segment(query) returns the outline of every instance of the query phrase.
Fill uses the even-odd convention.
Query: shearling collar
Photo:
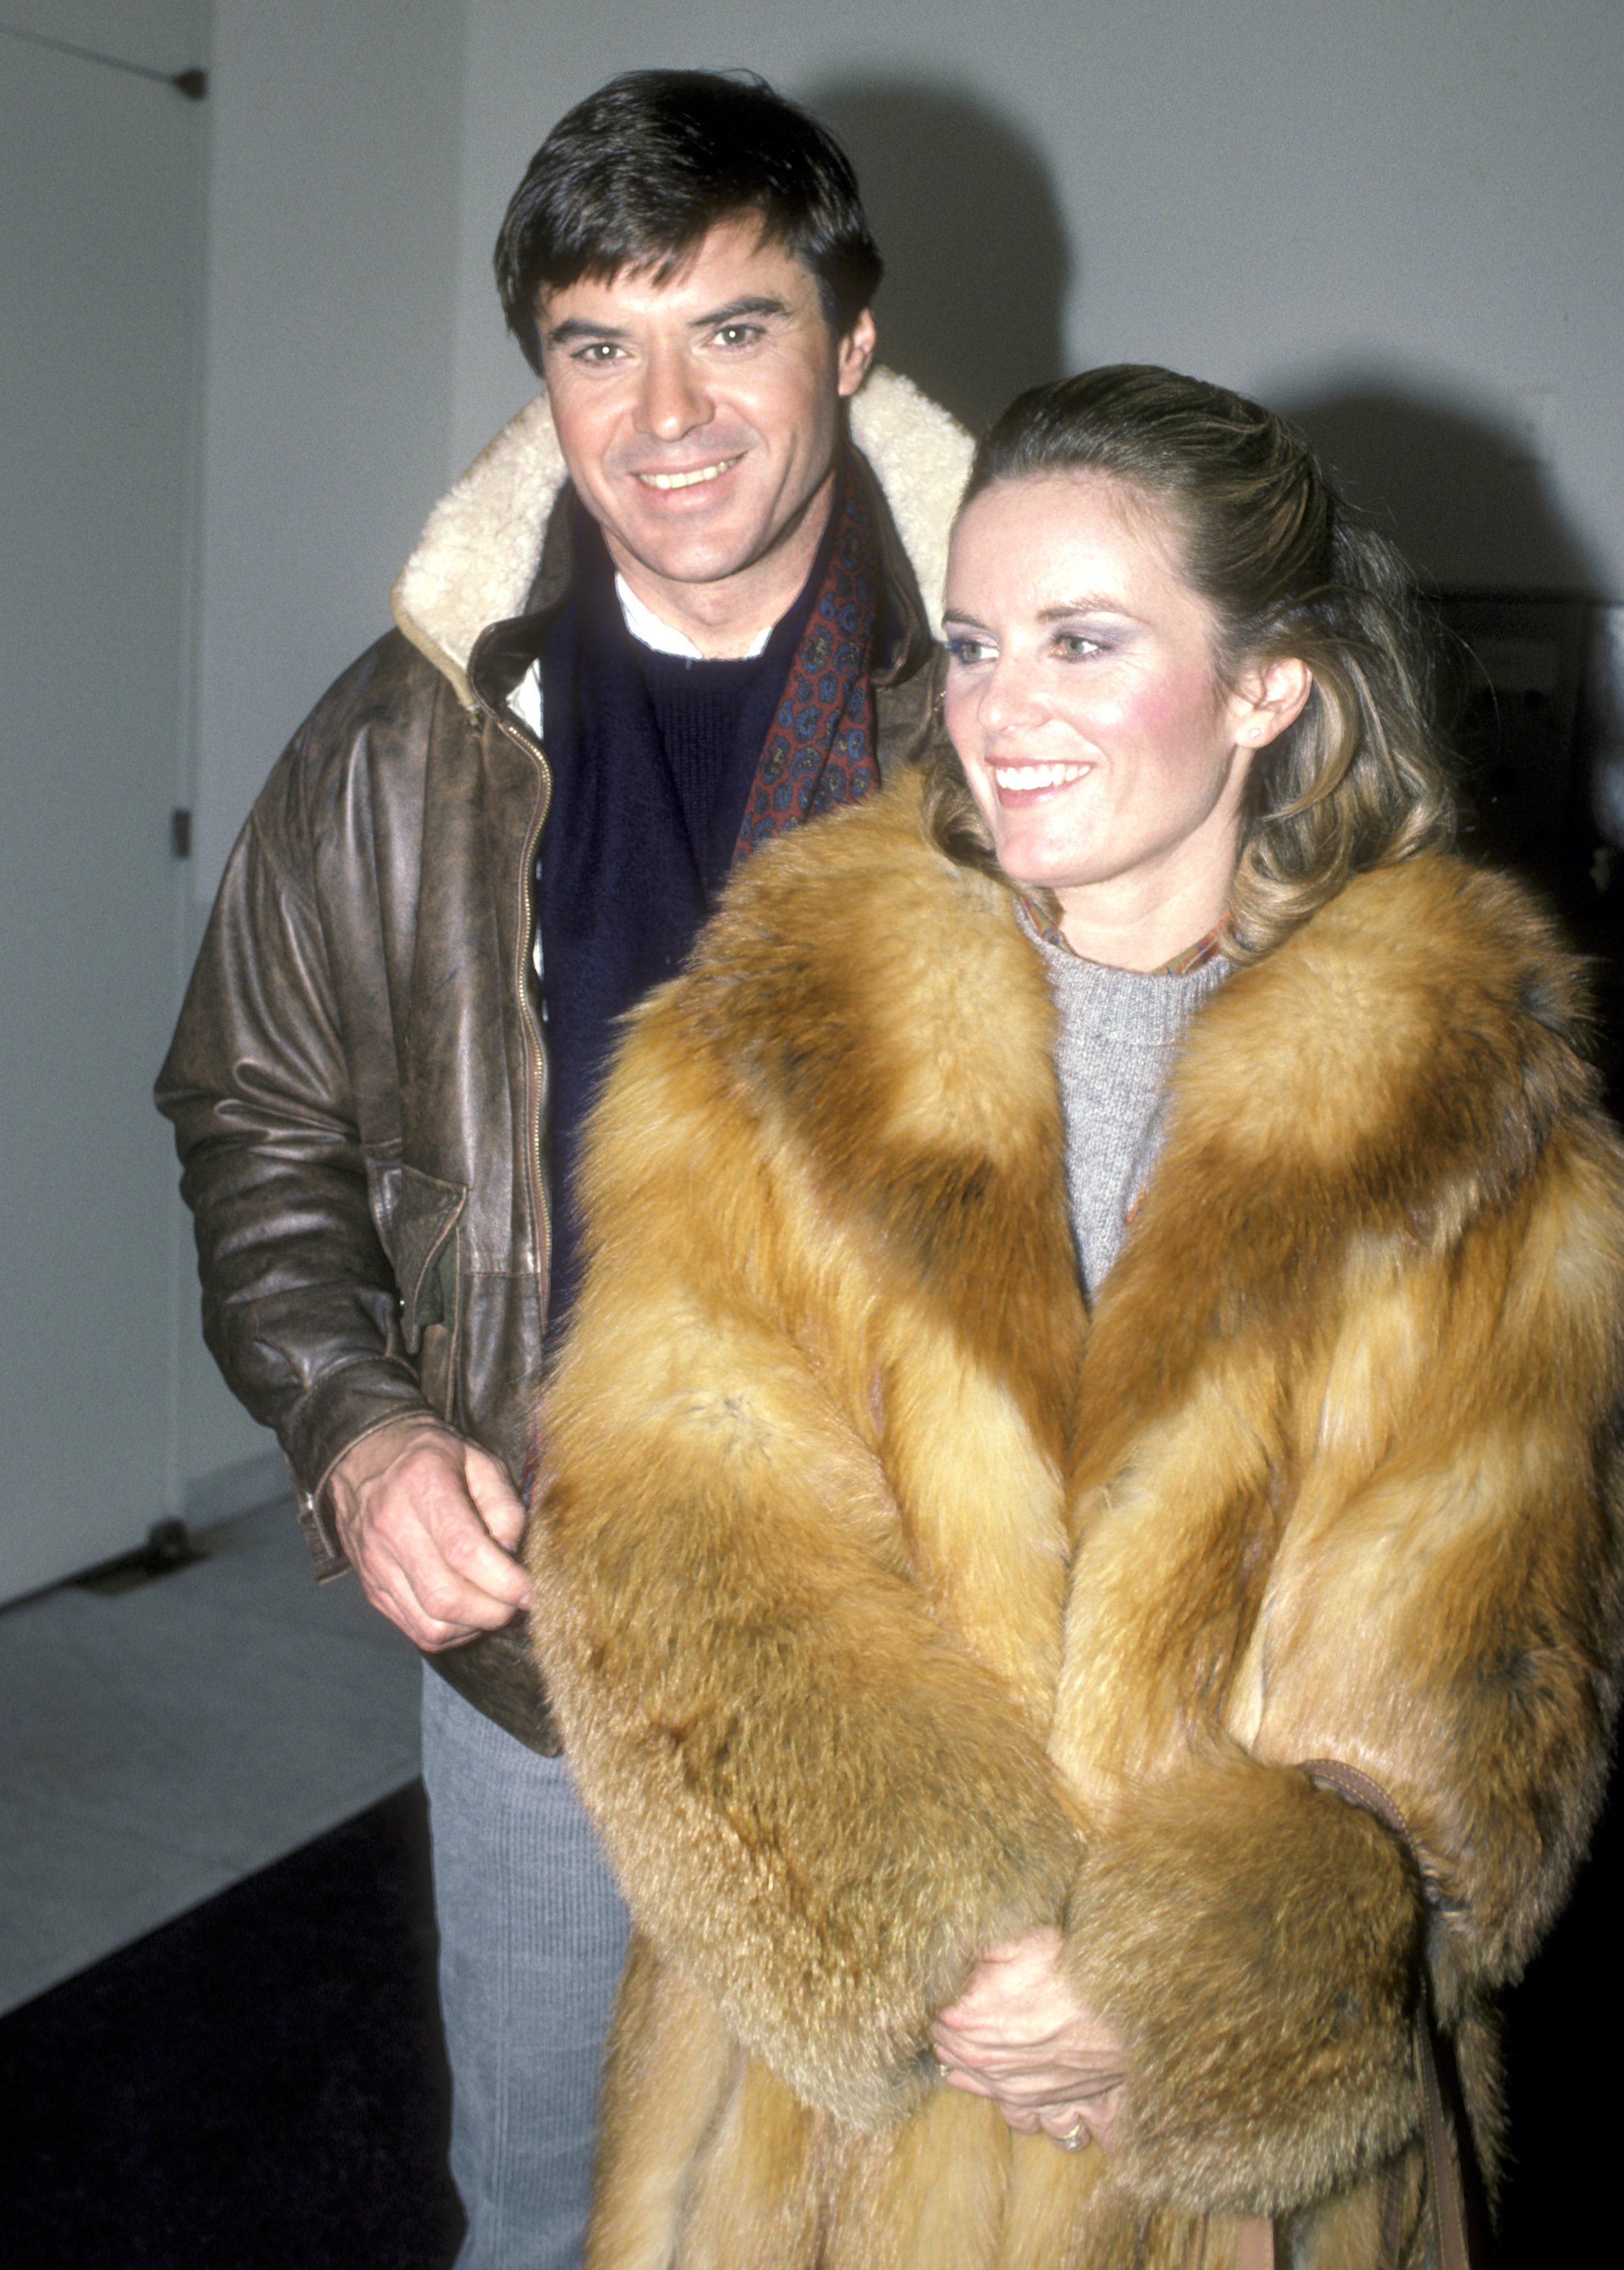
[[[552,508],[567,477],[545,391],[518,412],[436,505],[390,596],[395,619],[407,638],[447,677],[463,705],[471,704],[466,669],[476,641],[487,625],[520,616],[530,597]],[[952,520],[968,468],[973,443],[955,420],[905,378],[876,366],[850,404],[850,434],[878,478],[913,566],[937,635]]]

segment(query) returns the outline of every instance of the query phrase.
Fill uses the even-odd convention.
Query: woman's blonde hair
[[[978,447],[960,510],[997,482],[1095,471],[1136,491],[1174,523],[1185,580],[1212,606],[1218,623],[1215,668],[1232,685],[1247,667],[1290,656],[1308,665],[1314,685],[1302,715],[1253,761],[1243,812],[1241,854],[1226,925],[1226,948],[1243,961],[1265,953],[1360,872],[1450,841],[1455,814],[1447,763],[1433,729],[1434,658],[1431,635],[1407,570],[1394,547],[1350,514],[1308,442],[1272,412],[1226,389],[1152,366],[1107,367],[1027,391],[1012,404]],[[991,862],[991,840],[944,735],[931,758],[926,809],[935,841],[954,858],[984,867]]]

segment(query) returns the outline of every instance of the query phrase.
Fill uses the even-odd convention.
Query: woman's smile
[[[1086,764],[998,762],[989,765],[989,774],[1000,804],[1012,809],[1067,788],[1086,776],[1093,768]]]

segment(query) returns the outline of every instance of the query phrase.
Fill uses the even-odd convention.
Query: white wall
[[[1624,597],[1624,463],[1616,405],[1624,347],[1624,7],[1612,0],[913,0],[880,11],[867,0],[769,9],[760,0],[693,0],[651,27],[646,0],[601,0],[589,11],[556,0],[471,0],[452,433],[458,457],[469,457],[525,391],[489,286],[489,249],[508,194],[552,119],[613,70],[650,63],[751,65],[845,127],[894,271],[878,300],[883,345],[922,330],[903,271],[929,268],[933,298],[956,296],[970,408],[980,408],[1001,340],[1010,342],[1010,389],[1034,377],[1046,323],[1064,367],[1116,359],[1160,360],[1236,385],[1302,415],[1363,494],[1385,496],[1418,562],[1445,582],[1586,584]],[[1001,302],[996,275],[1024,263],[1024,300]]]
[[[149,1087],[168,1034],[184,886],[170,849],[170,814],[187,774],[188,631],[206,113],[167,81],[204,61],[203,10],[190,0],[8,0],[0,50],[0,1057],[7,1079],[0,1126],[9,1325],[0,1380],[0,1600],[35,1589],[137,1543],[174,1495],[174,1173]]]
[[[211,899],[226,854],[253,796],[294,725],[335,674],[389,625],[388,590],[447,473],[464,10],[460,0],[215,0],[197,716],[199,754],[197,894]]]

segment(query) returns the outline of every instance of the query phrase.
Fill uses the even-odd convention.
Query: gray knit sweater
[[[1230,972],[1221,954],[1183,975],[1138,973],[1093,963],[1050,943],[1038,933],[1022,908],[1021,923],[1043,958],[1058,1017],[1056,1064],[1066,1134],[1066,1173],[1072,1222],[1085,1289],[1096,1294],[1121,1248],[1131,1208],[1144,1188],[1161,1144],[1161,1104],[1171,1059],[1192,1013]]]

